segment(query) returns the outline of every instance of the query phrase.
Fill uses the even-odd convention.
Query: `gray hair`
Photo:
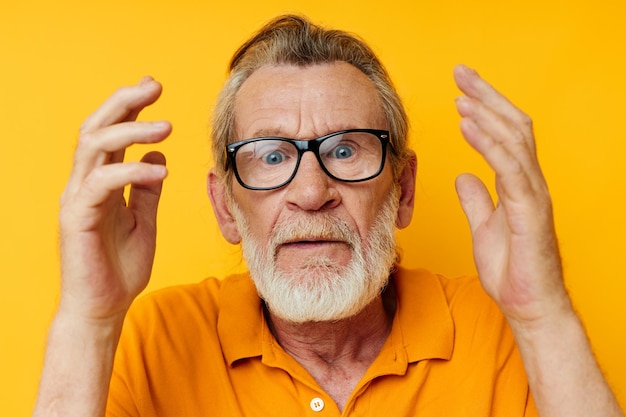
[[[303,67],[339,61],[349,63],[365,74],[373,83],[378,92],[390,131],[392,144],[390,159],[394,174],[397,179],[409,154],[407,142],[408,128],[408,120],[404,108],[387,72],[372,50],[364,41],[353,35],[342,31],[325,29],[312,23],[305,18],[293,15],[278,16],[262,28],[239,48],[232,57],[229,67],[230,73],[218,99],[214,113],[211,137],[216,172],[225,180],[230,178],[230,174],[226,172],[226,159],[225,146],[239,139],[235,137],[235,121],[234,106],[236,95],[240,87],[251,74],[262,66],[290,64]]]

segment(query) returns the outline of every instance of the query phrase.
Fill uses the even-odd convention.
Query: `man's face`
[[[244,188],[234,181],[232,185],[233,211],[243,243],[244,252],[257,287],[272,312],[292,321],[306,321],[341,318],[354,314],[375,296],[386,282],[395,254],[393,234],[398,196],[389,166],[376,178],[360,183],[343,183],[326,176],[312,152],[305,152],[295,177],[287,186],[271,191],[252,191]],[[353,128],[388,129],[378,95],[371,81],[357,69],[346,63],[332,63],[301,68],[294,66],[266,66],[259,69],[242,85],[235,102],[236,132],[239,140],[263,136],[278,136],[296,139],[311,139],[336,131]],[[329,301],[323,306],[317,305],[316,312],[292,314],[281,308],[281,299],[290,298],[294,307],[305,308],[307,293],[311,304],[316,304],[314,299],[324,298]],[[357,309],[344,306],[338,311],[322,313],[343,300]],[[280,290],[276,293],[275,284],[287,286],[292,292]],[[345,291],[367,293],[347,296]],[[344,280],[357,281],[341,286]]]

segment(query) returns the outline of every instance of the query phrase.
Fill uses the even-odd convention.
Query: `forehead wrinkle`
[[[239,122],[239,118],[235,116],[235,126],[237,134],[241,139],[265,137],[281,137],[290,138],[285,132],[291,130],[285,126],[295,126],[298,132],[301,126],[301,117],[293,117],[294,113],[289,111],[289,108],[302,108],[301,104],[302,100],[301,96],[290,95],[284,89],[275,89],[265,88],[254,84],[252,89],[257,91],[255,96],[257,101],[253,111],[247,114],[248,119],[252,118],[252,122],[249,126],[243,127]],[[240,90],[237,94],[234,110],[236,116],[242,112],[240,105]],[[253,134],[243,132],[247,130],[251,130]],[[281,115],[279,118],[275,117],[276,112]],[[254,128],[255,125],[262,125],[258,128]],[[250,117],[257,114],[257,117]],[[261,94],[257,93],[261,90]]]
[[[241,139],[272,136],[306,140],[318,137],[341,130],[356,128],[386,128],[388,124],[386,120],[379,95],[369,79],[355,68],[344,62],[301,69],[297,71],[308,71],[309,78],[294,77],[291,66],[270,66],[259,69],[244,82],[235,99],[235,107],[236,119],[236,131]],[[316,69],[322,67],[331,67],[336,65],[344,66],[343,71],[335,72],[331,78]],[[275,71],[272,75],[277,82],[267,85],[262,81],[269,71]],[[245,117],[241,106],[244,96],[254,98],[254,103],[246,101],[244,107],[246,112]],[[245,126],[240,125],[241,119],[252,121]],[[323,87],[330,85],[330,89]]]

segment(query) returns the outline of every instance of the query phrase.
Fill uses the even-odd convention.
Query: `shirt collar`
[[[426,359],[451,359],[454,341],[454,326],[447,300],[440,279],[435,275],[425,270],[409,271],[398,266],[392,275],[398,302],[391,333],[387,345],[399,355],[398,349],[405,351],[406,359],[410,363]],[[225,358],[231,366],[240,359],[262,356],[263,351],[263,334],[269,332],[265,322],[262,303],[248,273],[229,277],[224,280],[219,297],[220,311],[218,321],[218,332]]]
[[[218,335],[220,339],[225,358],[231,366],[238,360],[262,355],[262,336],[265,323],[262,303],[255,286],[249,274],[234,275],[224,279],[221,289],[219,300]]]
[[[392,276],[396,290],[398,303],[392,331],[392,339],[402,343],[409,363],[427,359],[443,359],[447,360],[451,359],[454,343],[454,324],[446,296],[439,277],[425,270],[407,270],[398,266]]]

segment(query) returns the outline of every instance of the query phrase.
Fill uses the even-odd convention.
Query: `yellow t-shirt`
[[[470,417],[497,416],[516,417],[536,415],[522,363],[509,328],[496,306],[483,291],[477,278],[446,279],[423,270],[410,271],[398,267],[392,277],[396,291],[397,308],[390,334],[379,355],[358,384],[341,414],[333,401],[301,366],[280,347],[265,322],[262,304],[248,275],[234,275],[223,280],[209,279],[197,284],[166,289],[142,298],[134,304],[125,323],[117,354],[109,394],[107,416],[193,417],[206,416],[371,416]]]

